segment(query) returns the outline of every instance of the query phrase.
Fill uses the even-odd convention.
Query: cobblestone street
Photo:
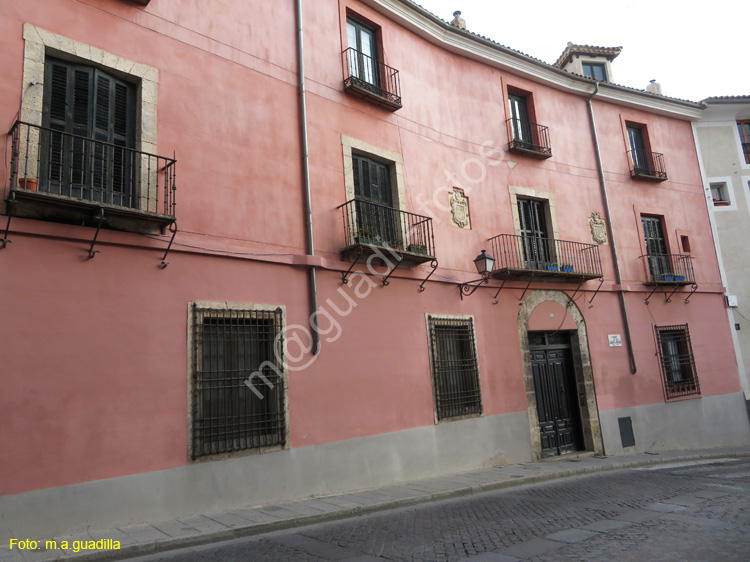
[[[532,562],[595,561],[750,561],[750,460],[692,461],[585,476],[401,509],[297,529],[139,558],[142,562],[257,561],[435,561],[510,562],[524,559]]]

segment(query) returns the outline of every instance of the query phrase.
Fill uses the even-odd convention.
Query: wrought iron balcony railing
[[[353,48],[348,48],[343,53],[345,70],[344,89],[349,94],[365,98],[378,105],[382,105],[391,110],[396,110],[402,107],[402,101],[400,87],[399,71]]]
[[[175,207],[175,159],[156,155],[109,143],[23,122],[17,121],[11,129],[12,147],[10,178],[10,189],[26,192],[34,191],[38,193],[88,203],[126,208],[138,212],[174,217]]]
[[[572,278],[583,280],[603,278],[599,249],[597,245],[555,239],[521,235],[502,234],[490,239],[491,248],[490,253],[496,259],[493,274],[497,276],[544,277],[554,280],[563,281]]]
[[[687,254],[660,254],[656,255],[648,255],[642,256],[646,268],[648,273],[648,284],[661,285],[690,285],[695,284],[694,275],[691,256]]]
[[[750,164],[750,143],[747,143],[743,142],[742,144],[742,148],[746,164]]]
[[[431,218],[399,210],[380,204],[354,199],[338,207],[342,210],[345,238],[344,254],[356,248],[371,252],[378,248],[385,248],[384,254],[388,256],[388,249],[395,251],[405,260],[420,263],[435,260],[434,237]]]
[[[631,177],[644,179],[661,182],[668,179],[664,161],[663,154],[641,150],[630,150],[628,153],[631,165],[630,170]]]
[[[509,141],[509,150],[539,158],[548,158],[552,156],[548,127],[515,118],[511,118],[506,121]]]

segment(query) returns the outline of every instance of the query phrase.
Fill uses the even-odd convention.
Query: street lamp
[[[459,284],[459,290],[461,299],[463,300],[464,295],[471,295],[483,284],[488,284],[494,267],[495,259],[483,249],[480,254],[473,260],[478,273],[482,276],[479,279]]]

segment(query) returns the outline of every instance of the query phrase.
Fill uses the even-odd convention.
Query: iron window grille
[[[437,420],[480,414],[482,413],[482,406],[473,319],[451,319],[430,317],[429,322],[433,383]]]
[[[192,458],[236,451],[286,445],[285,405],[285,383],[283,372],[282,310],[244,310],[205,308],[193,304],[193,361]],[[252,384],[252,388],[244,383],[249,380]]]
[[[665,386],[667,399],[690,395],[700,394],[700,389],[689,332],[687,324],[677,325],[655,326],[658,345],[657,347]]]

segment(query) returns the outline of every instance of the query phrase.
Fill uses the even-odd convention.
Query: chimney
[[[465,20],[461,16],[462,11],[456,11],[453,13],[454,19],[449,24],[462,30],[466,30],[466,24]]]
[[[651,79],[646,89],[648,92],[659,95],[663,95],[662,94],[661,84],[657,83],[655,79]]]

